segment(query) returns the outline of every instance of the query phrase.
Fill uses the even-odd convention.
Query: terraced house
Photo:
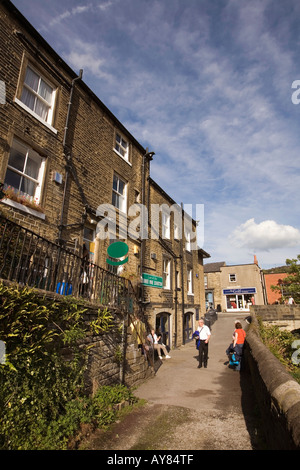
[[[90,272],[86,273],[83,268],[76,274],[81,284],[81,294],[84,294],[84,274],[90,281],[99,267],[131,281],[141,306],[153,327],[161,329],[168,344],[172,347],[190,339],[197,317],[205,313],[205,302],[203,272],[203,258],[210,256],[201,249],[190,250],[188,244],[190,234],[182,230],[183,236],[178,238],[174,211],[164,212],[162,206],[171,206],[176,203],[150,178],[150,164],[154,153],[144,148],[83,81],[83,71],[74,72],[13,5],[9,0],[3,0],[0,7],[1,73],[2,94],[0,108],[0,177],[5,195],[0,204],[2,216],[11,220],[44,242],[51,242],[59,251],[59,261],[64,253],[71,253],[80,260],[88,260]],[[25,248],[18,264],[18,282],[23,274],[22,283],[28,281],[28,265],[42,283],[43,288],[50,288],[50,266],[53,260],[47,255],[39,268],[35,257],[29,253],[25,270]],[[74,269],[69,269],[65,260],[59,281],[51,289],[63,294],[74,293],[76,284]],[[128,249],[126,263],[109,262],[109,247],[118,240],[125,242]],[[158,206],[155,238],[149,214],[145,220],[141,218],[142,208],[150,208],[154,203]],[[182,208],[178,206],[181,219],[183,213]],[[195,221],[191,220],[192,227],[196,227]],[[141,236],[141,226],[145,236]]]

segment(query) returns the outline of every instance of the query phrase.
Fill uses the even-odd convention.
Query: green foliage
[[[288,276],[284,278],[281,285],[271,286],[272,290],[280,292],[283,292],[286,299],[291,295],[294,299],[296,303],[300,302],[300,254],[298,254],[296,259],[287,259],[286,264]]]
[[[274,355],[286,368],[300,384],[300,364],[296,364],[292,361],[292,357],[295,350],[292,346],[295,341],[300,339],[299,335],[286,330],[282,330],[276,325],[267,325],[259,319],[259,328],[260,336],[263,342]]]
[[[64,297],[58,302],[38,296],[33,290],[28,288],[8,287],[0,282],[0,339],[6,343],[6,362],[0,365],[0,409],[1,413],[0,430],[0,449],[43,449],[65,448],[69,436],[74,432],[81,422],[91,422],[93,416],[100,416],[98,404],[96,411],[93,403],[84,396],[83,378],[87,363],[87,348],[78,345],[89,331],[105,332],[113,327],[112,315],[107,310],[103,313],[99,310],[97,319],[89,327],[83,318],[84,308],[74,298]]]
[[[106,308],[100,312],[102,313],[100,314],[99,314],[97,319],[91,322],[90,326],[92,331],[96,334],[107,331],[112,328],[114,324],[113,317],[110,311]]]

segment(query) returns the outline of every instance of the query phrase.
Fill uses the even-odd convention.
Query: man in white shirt
[[[207,368],[208,354],[208,346],[209,340],[211,336],[211,332],[209,328],[204,324],[204,320],[200,318],[198,327],[200,343],[199,348],[199,363],[198,368],[202,368],[202,363],[204,364],[204,368]]]

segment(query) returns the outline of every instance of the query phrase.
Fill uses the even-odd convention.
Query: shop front
[[[225,297],[226,312],[239,311],[249,311],[251,305],[255,305],[255,301],[256,287],[251,287],[249,288],[223,289],[223,294]]]

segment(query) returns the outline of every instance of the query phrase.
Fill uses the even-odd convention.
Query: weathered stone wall
[[[251,306],[251,311],[255,313],[255,315],[261,318],[265,322],[272,323],[277,325],[281,328],[286,329],[290,331],[300,328],[300,305],[278,305],[259,305]]]
[[[286,370],[284,366],[280,363],[259,338],[257,320],[253,309],[251,310],[252,322],[248,332],[245,351],[245,358],[246,366],[249,367],[257,400],[259,405],[268,446],[269,450],[300,450],[300,386]]]
[[[93,334],[89,334],[82,343],[82,346],[88,346],[88,364],[85,376],[85,384],[87,393],[92,394],[96,392],[98,388],[104,385],[110,385],[123,383],[131,388],[154,374],[154,369],[151,364],[144,355],[136,340],[136,336],[132,332],[130,325],[132,319],[128,314],[122,315],[115,312],[116,324],[116,328],[112,331],[107,333]],[[98,308],[90,305],[85,313],[85,322],[90,322],[97,318]]]

